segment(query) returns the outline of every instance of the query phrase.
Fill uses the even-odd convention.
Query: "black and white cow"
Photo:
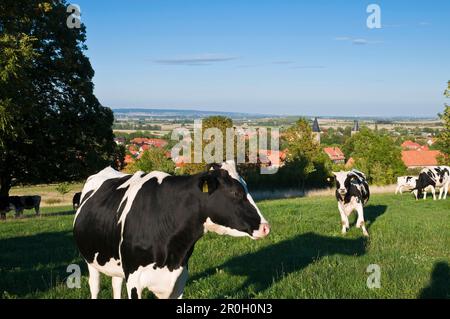
[[[397,178],[397,187],[395,191],[395,194],[399,193],[402,194],[404,189],[409,190],[409,191],[414,189],[416,186],[417,177],[413,176],[401,176]]]
[[[439,193],[439,199],[446,199],[450,182],[450,166],[436,166],[434,167],[429,167],[422,169],[419,175],[415,189],[416,193],[416,199],[420,198],[421,195],[424,194],[424,199],[426,199],[426,191],[423,190],[430,186],[433,197],[433,199],[436,200],[435,188],[440,188]]]
[[[125,279],[129,298],[140,298],[143,289],[147,288],[159,298],[181,298],[188,275],[188,261],[193,251],[195,243],[208,231],[234,236],[247,236],[253,239],[263,238],[269,234],[270,228],[249,193],[245,182],[238,174],[233,160],[221,164],[215,165],[208,171],[190,176],[172,176],[162,172],[138,172],[133,175],[124,174],[108,168],[88,178],[82,192],[81,203],[74,220],[74,238],[81,254],[88,263],[91,297],[96,298],[99,291],[99,277],[101,272],[112,277],[113,294],[114,298],[119,298],[123,279]]]
[[[34,209],[37,217],[40,215],[40,210],[41,196],[34,195],[32,196],[8,196],[10,197],[3,196],[0,200],[0,212],[2,220],[6,217],[5,213],[14,210],[16,218],[21,217],[25,209]]]
[[[395,193],[396,195],[399,191],[399,193],[402,194],[404,189],[408,190],[414,194],[416,199],[418,199],[418,192],[416,188],[418,177],[410,176],[402,176],[397,178],[397,187]],[[432,192],[435,188],[430,185],[428,185],[424,190],[424,199],[426,199],[427,192]]]
[[[349,222],[348,217],[355,209],[358,215],[356,227],[362,229],[364,236],[369,236],[365,226],[363,210],[363,206],[368,202],[370,195],[369,187],[364,174],[354,169],[351,171],[332,172],[336,180],[336,190],[335,194],[338,202],[338,208],[341,216],[342,228],[342,233],[345,234],[349,228]]]
[[[73,209],[74,211],[77,210],[80,204],[81,199],[81,195],[82,193],[80,192],[78,192],[74,194],[72,201],[73,205]]]

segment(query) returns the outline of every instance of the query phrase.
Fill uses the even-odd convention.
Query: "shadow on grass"
[[[48,291],[50,289],[69,275],[66,271],[68,265],[75,262],[81,265],[78,252],[75,247],[71,231],[64,231],[62,232],[55,232],[43,233],[25,237],[19,237],[4,239],[0,240],[0,296],[6,291],[8,295],[16,296],[20,298],[32,293]]]
[[[367,224],[367,228],[369,229],[376,220],[379,217],[385,213],[387,209],[387,205],[367,205],[369,206],[364,207],[364,218]]]
[[[191,278],[191,280],[197,280],[205,276],[216,274],[216,268],[219,268],[235,276],[243,276],[247,277],[242,286],[233,291],[229,291],[223,296],[215,296],[218,298],[223,298],[227,296],[238,296],[241,298],[250,298],[249,291],[256,293],[262,292],[281,279],[285,276],[298,271],[319,260],[323,257],[338,254],[342,255],[357,256],[364,255],[367,238],[348,239],[337,237],[332,237],[324,236],[313,233],[306,233],[264,248],[256,252],[232,258],[220,266],[213,267]]]
[[[431,276],[430,282],[428,286],[422,289],[419,296],[420,299],[450,299],[450,269],[449,265],[445,262],[437,262],[434,266]]]
[[[217,267],[235,276],[243,276],[247,277],[242,286],[234,290],[215,297],[220,298],[224,298],[228,296],[238,296],[241,298],[248,298],[253,297],[253,294],[261,292],[267,289],[273,284],[290,274],[299,271],[326,256],[339,255],[353,256],[357,257],[365,254],[368,239],[364,237],[353,239],[347,239],[344,237],[331,237],[309,232],[275,244],[264,248],[256,252],[232,258],[220,266],[210,268],[199,274],[193,276],[190,280],[194,281],[206,276],[215,275]],[[364,213],[368,223],[368,229],[373,224],[378,217],[385,213],[387,206],[383,205],[366,206]]]

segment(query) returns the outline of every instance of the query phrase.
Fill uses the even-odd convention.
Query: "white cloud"
[[[167,65],[186,65],[193,66],[204,65],[208,65],[213,63],[224,62],[235,60],[240,57],[221,54],[212,54],[208,53],[204,54],[189,56],[178,57],[174,58],[160,59],[154,61],[155,63]]]

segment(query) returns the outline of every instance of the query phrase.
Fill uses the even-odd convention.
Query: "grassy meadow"
[[[416,202],[409,194],[400,195],[374,194],[364,211],[370,238],[363,238],[361,230],[354,227],[355,215],[351,219],[351,229],[345,236],[340,233],[340,220],[335,199],[330,196],[262,201],[257,204],[271,224],[272,230],[267,239],[256,241],[246,238],[234,238],[209,234],[200,239],[189,262],[190,277],[185,290],[184,298],[450,298],[450,200]],[[74,216],[70,206],[42,208],[43,216],[36,218],[31,211],[26,213],[24,219],[14,220],[9,213],[7,222],[0,222],[0,298],[89,298],[87,268],[81,259],[74,244],[71,230]],[[67,265],[80,264],[83,275],[80,288],[68,289],[65,282]],[[381,288],[369,289],[366,284],[369,274],[365,271],[370,264],[379,264],[381,272]],[[112,291],[109,278],[103,276],[100,298],[112,298]],[[152,293],[146,292],[143,297],[153,298]],[[122,297],[126,297],[125,286]]]

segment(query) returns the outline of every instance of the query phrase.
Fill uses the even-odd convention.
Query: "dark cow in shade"
[[[99,291],[99,277],[101,272],[112,277],[113,297],[119,299],[123,279],[125,279],[129,298],[141,298],[142,289],[147,288],[159,298],[181,298],[188,275],[188,261],[193,251],[195,243],[208,231],[235,236],[247,236],[253,239],[263,238],[269,234],[269,225],[260,212],[248,191],[246,184],[238,174],[233,160],[212,167],[208,171],[191,176],[172,176],[162,172],[138,172],[133,175],[124,174],[108,168],[88,178],[82,192],[81,203],[74,220],[74,238],[81,254],[88,263],[91,297],[96,298]]]
[[[368,202],[370,195],[369,187],[364,174],[354,169],[350,171],[333,172],[336,180],[336,190],[335,195],[338,202],[338,208],[341,216],[342,228],[342,233],[345,234],[349,228],[349,222],[348,217],[355,209],[358,215],[356,227],[362,229],[364,236],[369,236],[365,226],[363,210],[364,205]]]
[[[415,189],[416,193],[416,199],[418,199],[424,194],[423,198],[426,199],[426,192],[423,190],[430,186],[433,197],[433,199],[436,200],[436,196],[435,191],[436,187],[440,188],[439,193],[439,199],[446,199],[450,182],[450,166],[436,166],[434,167],[429,167],[425,168],[420,172]]]
[[[80,192],[76,192],[78,193],[75,193],[72,200],[73,204],[73,209],[74,211],[77,210],[80,204],[81,198],[82,193]]]
[[[0,201],[0,211],[1,219],[6,219],[6,213],[13,209],[15,212],[15,216],[16,218],[20,217],[25,209],[34,209],[37,216],[41,215],[40,214],[40,210],[41,196],[35,195],[31,196],[1,196]]]

